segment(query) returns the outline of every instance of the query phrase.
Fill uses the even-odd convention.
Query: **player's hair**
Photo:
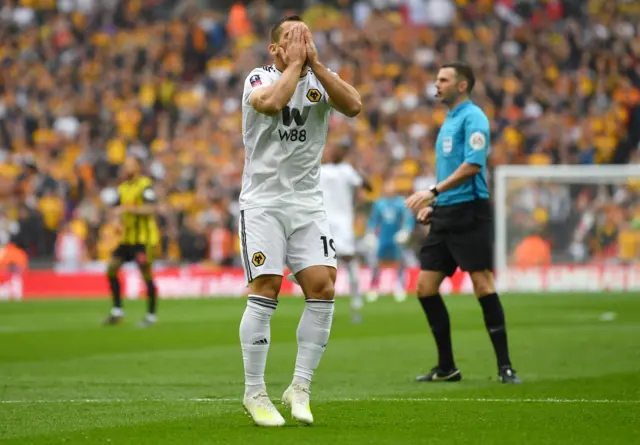
[[[455,70],[457,77],[467,81],[467,88],[466,92],[470,94],[474,87],[476,79],[472,69],[469,65],[463,62],[453,62],[445,64],[440,68],[451,68]]]
[[[271,28],[270,35],[271,43],[277,43],[280,38],[282,29],[282,25],[286,22],[292,21],[297,22],[303,22],[303,20],[300,16],[296,15],[290,15],[284,17]]]

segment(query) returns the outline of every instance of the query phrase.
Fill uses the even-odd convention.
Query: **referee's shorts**
[[[489,200],[482,199],[449,206],[436,206],[430,217],[430,230],[420,250],[419,255],[421,270],[441,272],[448,276],[452,276],[458,267],[465,272],[473,272],[493,269],[493,260],[494,240],[492,207]]]

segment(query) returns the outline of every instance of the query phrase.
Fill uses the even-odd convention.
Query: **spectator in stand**
[[[62,229],[58,232],[55,248],[55,257],[58,266],[64,269],[71,270],[77,269],[81,267],[83,262],[87,260],[87,252],[84,239],[86,235],[83,231],[83,227],[76,220],[76,223],[71,222],[64,225]]]
[[[25,252],[13,243],[10,242],[5,244],[0,243],[0,273],[4,273],[8,272],[12,273],[16,272],[20,272],[28,269],[28,258],[26,252]]]
[[[525,268],[547,266],[551,264],[551,248],[549,242],[543,238],[539,233],[532,233],[524,238],[515,249],[513,263],[515,266]]]

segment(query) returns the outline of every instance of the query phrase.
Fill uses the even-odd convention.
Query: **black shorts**
[[[132,245],[126,244],[119,244],[112,254],[113,257],[118,259],[123,262],[135,262],[141,265],[152,264],[154,259],[154,250],[152,247],[142,244],[136,244]]]
[[[430,217],[430,230],[420,250],[419,255],[421,270],[442,272],[448,276],[452,276],[458,267],[467,272],[472,272],[493,269],[493,263],[494,237],[492,208],[489,200],[476,200],[470,202],[448,206],[436,206]]]

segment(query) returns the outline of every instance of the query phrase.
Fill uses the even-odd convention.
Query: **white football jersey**
[[[335,225],[343,225],[347,227],[353,227],[354,223],[354,215],[355,193],[356,189],[362,186],[363,182],[362,178],[350,164],[344,162],[337,164],[323,164],[321,168],[321,179],[320,183],[323,194],[325,208],[330,222]]]
[[[245,148],[245,161],[242,188],[240,196],[240,209],[260,207],[280,207],[284,205],[291,205],[317,209],[322,208],[322,192],[319,186],[320,168],[322,152],[326,142],[331,108],[329,104],[326,91],[310,69],[305,76],[300,78],[295,92],[287,106],[277,116],[270,116],[257,112],[250,103],[250,95],[255,89],[267,86],[278,80],[282,73],[272,65],[253,70],[245,80],[242,105],[243,115],[243,140]]]

